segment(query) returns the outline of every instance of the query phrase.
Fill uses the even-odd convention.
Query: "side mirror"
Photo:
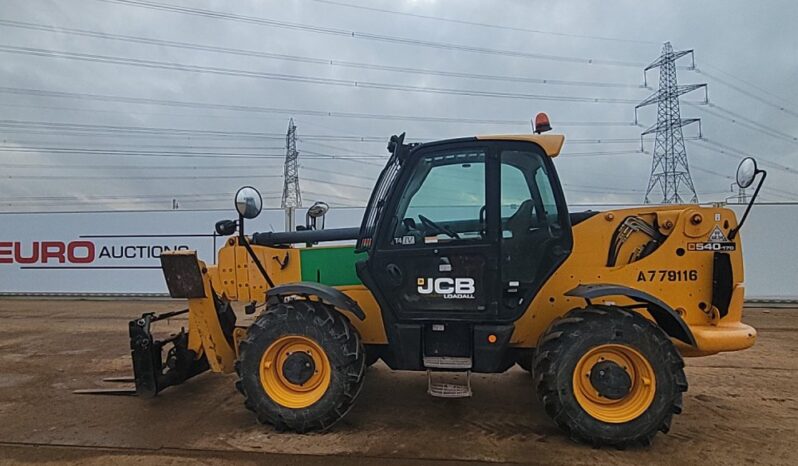
[[[322,201],[317,201],[309,208],[307,214],[312,218],[316,218],[323,217],[327,213],[329,209],[329,205]]]
[[[309,208],[306,214],[306,229],[311,230],[317,230],[317,221],[320,217],[322,220],[322,228],[324,230],[325,216],[329,209],[329,205],[322,201],[317,201]]]
[[[758,168],[756,161],[753,157],[746,157],[739,165],[737,170],[736,179],[738,186],[744,189],[751,186],[757,174],[762,174],[759,182],[752,196],[750,201],[745,210],[742,217],[737,226],[730,231],[728,237],[731,241],[735,238],[745,221],[755,201],[767,175],[767,172]]]
[[[744,188],[748,188],[753,182],[757,173],[759,172],[756,161],[753,157],[747,157],[742,160],[738,167],[736,177],[736,181],[739,187]]]
[[[238,190],[235,197],[235,206],[240,216],[247,219],[252,219],[256,217],[261,213],[262,207],[262,198],[258,190],[250,186],[245,186]]]

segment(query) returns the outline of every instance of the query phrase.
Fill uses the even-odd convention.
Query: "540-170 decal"
[[[658,281],[662,282],[666,281],[671,282],[694,281],[698,281],[698,271],[693,269],[689,270],[669,270],[662,269],[658,270],[654,270],[640,271],[637,278],[637,282],[649,282]]]
[[[689,242],[688,245],[688,251],[706,251],[713,252],[717,251],[722,252],[726,252],[735,251],[736,247],[735,242]]]

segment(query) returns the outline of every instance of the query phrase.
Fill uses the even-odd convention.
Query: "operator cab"
[[[394,369],[419,369],[425,367],[422,359],[430,357],[457,357],[473,359],[473,370],[493,372],[512,361],[499,348],[509,341],[514,321],[519,318],[549,275],[565,260],[572,246],[571,225],[561,187],[551,158],[558,153],[563,141],[562,136],[525,135],[465,138],[413,145],[403,144],[404,135],[392,137],[392,156],[382,173],[372,194],[360,231],[357,249],[368,254],[366,259],[357,264],[358,275],[379,301],[389,340],[401,341],[402,353],[383,357]],[[493,335],[491,344],[486,343],[487,335]]]

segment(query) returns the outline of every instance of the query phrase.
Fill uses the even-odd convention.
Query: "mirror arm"
[[[244,217],[239,214],[239,221],[238,225],[239,233],[239,244],[244,246],[248,254],[271,289],[275,286],[273,282],[262,263],[261,263],[244,234]]]
[[[767,174],[766,170],[757,170],[755,173],[762,173],[762,177],[761,177],[756,189],[740,221],[736,227],[730,231],[729,235],[729,239],[732,240],[734,239],[744,223],[754,203],[763,184]]]

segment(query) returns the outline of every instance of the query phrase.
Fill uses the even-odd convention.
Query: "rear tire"
[[[573,439],[596,446],[610,445],[622,448],[636,444],[649,445],[657,431],[668,432],[673,414],[680,414],[682,407],[682,394],[688,387],[681,356],[667,335],[656,325],[639,314],[608,306],[592,306],[587,308],[574,310],[552,324],[539,343],[534,363],[534,371],[538,396],[550,418]]]
[[[275,426],[279,430],[302,432],[327,429],[337,422],[350,410],[362,387],[365,369],[365,352],[359,335],[346,318],[330,307],[318,302],[299,300],[272,306],[252,324],[240,346],[240,356],[235,368],[239,377],[236,386],[245,398],[245,406],[255,413],[259,422]]]

